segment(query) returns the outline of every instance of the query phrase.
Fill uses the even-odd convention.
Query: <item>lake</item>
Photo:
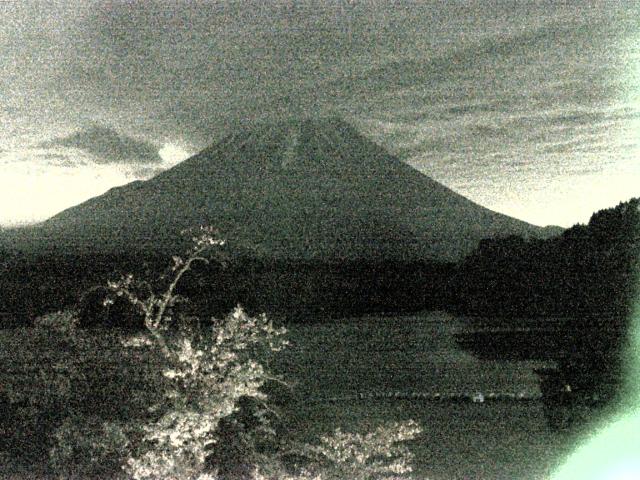
[[[278,371],[299,380],[301,389],[311,397],[325,397],[339,394],[346,395],[386,392],[440,394],[472,394],[477,392],[521,395],[531,397],[539,395],[538,379],[533,368],[552,365],[549,361],[482,360],[460,348],[454,335],[469,329],[465,320],[445,313],[426,313],[393,317],[372,317],[332,320],[312,325],[297,325],[290,327],[291,345],[279,357],[275,366]]]

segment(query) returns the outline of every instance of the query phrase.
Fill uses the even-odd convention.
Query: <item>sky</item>
[[[477,0],[405,1],[359,0],[127,1],[97,0],[4,0],[0,8],[0,226],[39,221],[115,186],[153,175],[181,161],[243,124],[295,116],[338,114],[407,163],[481,205],[539,225],[586,223],[593,212],[640,195],[640,2],[633,0]]]

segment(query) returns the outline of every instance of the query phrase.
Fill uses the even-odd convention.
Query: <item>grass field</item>
[[[287,378],[292,387],[281,404],[290,435],[295,439],[311,441],[319,434],[331,431],[338,426],[347,431],[365,431],[385,421],[416,419],[425,432],[412,444],[420,477],[439,480],[476,479],[522,480],[545,478],[553,467],[568,451],[570,439],[548,430],[539,401],[487,401],[481,403],[428,400],[420,396],[484,393],[519,394],[534,398],[539,392],[533,368],[540,363],[507,361],[481,361],[459,349],[451,335],[463,327],[459,320],[444,314],[329,320],[320,324],[291,326],[289,332],[290,346],[275,357],[266,359],[273,370]],[[96,388],[103,388],[118,404],[137,396],[131,393],[139,389],[149,395],[156,369],[149,362],[149,356],[133,349],[123,353],[118,341],[119,332],[93,331],[73,346],[26,329],[0,331],[0,359],[4,384],[34,392],[47,386],[34,371],[58,368],[73,355],[97,377]],[[2,472],[23,471],[23,478],[39,478],[42,469],[6,464]],[[107,405],[96,406],[97,410],[110,415]]]

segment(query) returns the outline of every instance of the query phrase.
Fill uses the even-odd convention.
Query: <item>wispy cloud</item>
[[[63,147],[79,149],[91,155],[97,163],[136,164],[154,164],[161,163],[162,159],[158,152],[158,148],[148,142],[132,138],[119,133],[112,128],[98,125],[90,125],[68,136],[51,140],[42,144],[41,147]]]

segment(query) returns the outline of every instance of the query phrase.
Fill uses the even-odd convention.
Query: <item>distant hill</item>
[[[560,228],[541,228],[489,210],[465,198],[407,165],[358,133],[354,128],[339,118],[291,121],[242,129],[180,164],[147,181],[138,181],[116,188],[65,211],[40,224],[20,230],[13,241],[36,249],[53,247],[82,251],[118,252],[135,246],[158,250],[170,250],[176,247],[181,229],[201,225],[215,225],[231,243],[259,258],[314,261],[356,260],[360,258],[409,261],[420,259],[455,261],[470,253],[483,238],[513,235],[543,238],[562,232]]]
[[[633,198],[616,206],[593,213],[587,225],[578,224],[564,231],[561,235],[545,240],[526,240],[516,237],[486,240],[458,266],[458,274],[452,290],[456,291],[461,312],[476,317],[536,318],[545,317],[576,317],[579,323],[591,318],[626,318],[631,312],[637,297],[637,273],[640,268],[640,198]]]
[[[640,269],[640,198],[633,198],[616,206],[593,213],[587,225],[578,224],[564,231],[562,235],[545,240],[525,240],[516,237],[483,241],[477,250],[456,266],[456,271],[449,281],[448,309],[470,319],[468,330],[457,335],[460,344],[478,356],[487,359],[555,360],[557,368],[538,369],[547,418],[553,428],[582,427],[624,398],[626,393],[629,359],[636,353],[629,350],[635,348],[638,288],[638,273]]]

